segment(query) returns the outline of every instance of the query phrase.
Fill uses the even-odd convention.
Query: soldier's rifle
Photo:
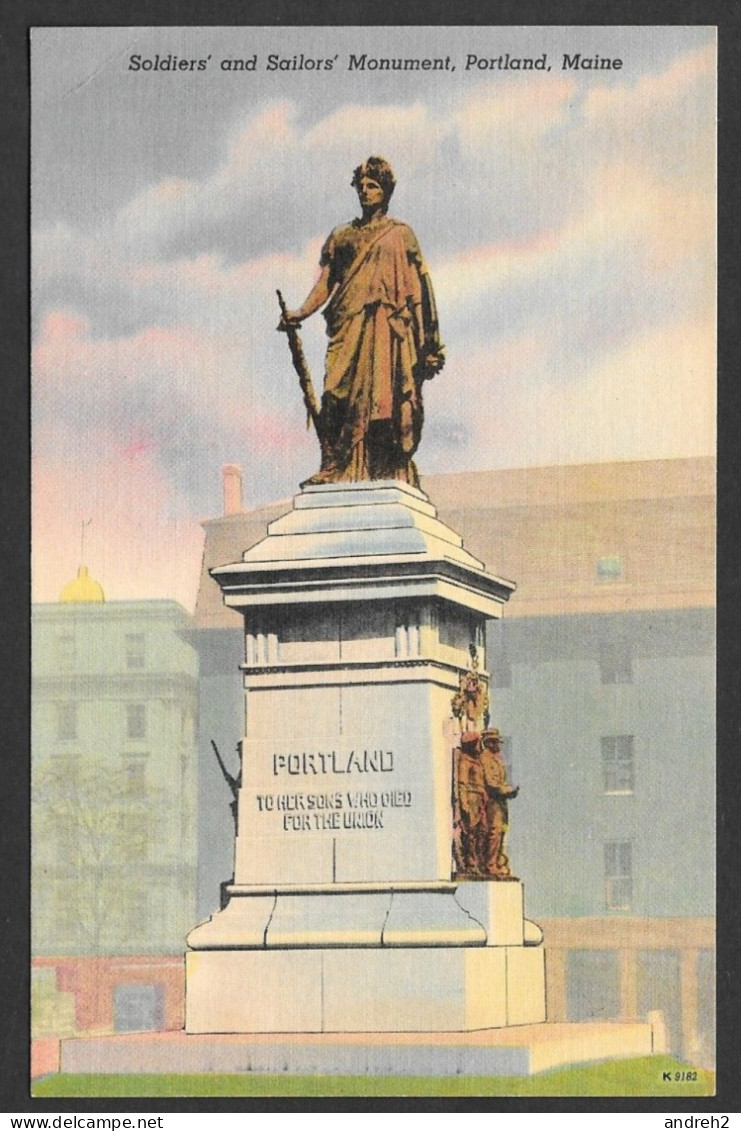
[[[213,739],[211,739],[211,745],[224,778],[236,798],[239,786],[238,778],[234,777],[228,770],[224,763],[219,751],[217,745]]]

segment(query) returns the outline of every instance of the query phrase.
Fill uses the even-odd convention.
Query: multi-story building
[[[185,636],[191,619],[183,608],[171,600],[104,601],[102,588],[81,568],[77,578],[63,589],[59,602],[33,606],[32,750],[33,760],[32,948],[35,956],[177,954],[196,916],[197,782],[195,743],[197,699],[197,655]]]
[[[713,460],[688,459],[444,476],[425,483],[445,520],[463,532],[468,545],[498,572],[519,582],[502,621],[490,626],[488,645],[493,723],[502,731],[512,779],[522,788],[512,807],[511,858],[525,882],[528,912],[541,923],[546,934],[550,1017],[556,1019],[635,1017],[660,1009],[667,1023],[671,1048],[691,1059],[711,1060],[714,1022],[714,605],[715,481]]]
[[[514,870],[525,880],[527,913],[546,928],[550,1018],[631,1017],[662,1011],[673,1050],[709,1062],[712,1044],[714,868],[714,462],[703,458],[428,476],[423,485],[443,520],[463,535],[465,545],[495,573],[518,583],[501,622],[491,624],[486,649],[491,691],[491,723],[501,730],[512,779],[522,788],[511,810],[510,854]],[[238,668],[244,646],[240,616],[225,608],[208,569],[234,560],[264,535],[267,523],[289,509],[289,500],[243,514],[233,466],[225,482],[225,515],[205,523],[206,539],[193,638],[200,656],[200,796],[199,903],[201,918],[216,909],[220,882],[231,875],[233,838],[228,789],[208,748],[213,738],[236,771],[235,745],[243,731],[243,698]]]

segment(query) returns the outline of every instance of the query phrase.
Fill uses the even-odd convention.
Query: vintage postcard
[[[37,27],[31,30],[33,563],[32,1095],[37,1096],[713,1096],[715,1084],[714,714],[716,31],[712,26]]]

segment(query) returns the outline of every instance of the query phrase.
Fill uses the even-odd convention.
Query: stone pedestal
[[[246,718],[234,870],[226,907],[188,936],[186,1030],[193,1033],[466,1030],[545,1020],[543,959],[538,928],[524,920],[520,882],[453,882],[451,851],[453,729],[450,704],[475,643],[483,662],[485,620],[498,616],[514,585],[489,574],[441,521],[424,493],[404,484],[383,481],[310,487],[296,497],[292,511],[269,526],[267,537],[245,553],[242,561],[213,570],[227,605],[244,613]]]
[[[174,1065],[179,1073],[266,1073],[271,1075],[328,1076],[520,1076],[572,1065],[666,1053],[650,1023],[621,1022],[584,1022],[564,1024],[525,1024],[457,1032],[445,1031],[313,1033],[262,1033],[201,1034],[176,1032],[142,1033],[66,1040],[54,1051],[63,1073],[124,1074],[172,1074]],[[429,1095],[448,1094],[445,1084],[439,1092],[432,1083]],[[661,1090],[660,1073],[657,1073],[656,1090]]]
[[[226,950],[191,952],[187,957],[186,1031],[191,1033],[236,1032],[450,1032],[503,1027],[545,1021],[543,1005],[543,948],[447,946],[379,948],[375,950],[343,949]]]

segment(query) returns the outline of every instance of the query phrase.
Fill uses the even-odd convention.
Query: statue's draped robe
[[[417,473],[411,458],[418,447],[422,426],[422,383],[424,358],[441,350],[434,298],[427,269],[414,233],[406,224],[384,216],[366,225],[357,221],[334,229],[322,249],[320,264],[329,267],[329,285],[336,288],[324,313],[330,340],[327,351],[323,406],[329,461],[335,479],[401,478],[417,485]],[[380,459],[375,451],[371,436],[382,438]]]

